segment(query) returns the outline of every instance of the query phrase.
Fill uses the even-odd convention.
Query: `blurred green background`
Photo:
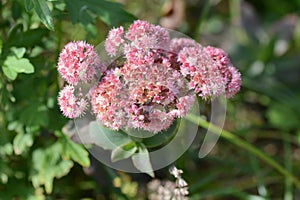
[[[110,28],[121,25],[125,26],[137,18],[182,32],[204,45],[210,45],[222,48],[227,52],[233,63],[241,72],[243,81],[241,92],[227,102],[227,114],[225,129],[249,142],[275,160],[296,178],[300,178],[300,0],[283,1],[267,0],[132,0],[106,1],[100,0],[0,0],[0,11],[0,142],[0,199],[28,199],[32,200],[47,199],[115,199],[119,200],[147,199],[147,184],[152,178],[143,174],[128,174],[110,169],[89,156],[87,151],[65,134],[63,128],[68,121],[61,114],[57,105],[57,94],[63,83],[56,72],[56,65],[59,52],[68,41],[83,40],[96,45],[104,40]],[[300,189],[293,185],[291,180],[252,154],[222,138],[210,154],[201,160],[197,157],[202,138],[200,133],[198,139],[175,164],[184,171],[183,176],[189,185],[189,199],[200,200],[236,199],[259,200],[293,200],[300,199]],[[156,178],[162,180],[173,180],[167,168],[156,171]]]

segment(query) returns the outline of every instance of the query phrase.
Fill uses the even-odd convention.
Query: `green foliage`
[[[154,177],[154,173],[152,167],[151,161],[150,160],[149,153],[146,147],[146,146],[141,143],[139,146],[139,148],[138,153],[133,155],[132,158],[133,163],[136,168],[142,172],[146,173],[152,177]]]
[[[1,28],[0,35],[0,127],[0,199],[45,199],[47,195],[54,198],[56,192],[59,196],[70,195],[75,192],[61,191],[60,188],[65,186],[60,178],[69,176],[67,185],[74,182],[69,174],[74,170],[79,174],[78,185],[85,181],[83,172],[79,166],[90,167],[90,160],[88,152],[81,144],[76,143],[62,131],[67,119],[62,116],[57,105],[57,92],[62,85],[56,69],[57,57],[64,43],[75,39],[68,36],[61,24],[68,26],[73,30],[77,27],[84,27],[83,37],[88,37],[90,30],[94,31],[92,35],[97,35],[98,31],[94,23],[98,23],[100,19],[111,27],[135,20],[134,16],[125,11],[120,3],[105,1],[87,1],[49,0],[2,1],[0,8],[0,24]],[[83,11],[83,15],[91,15],[91,20],[86,22],[84,18],[77,18],[79,9]],[[78,194],[85,192],[78,190]]]
[[[40,19],[48,29],[53,30],[54,30],[54,26],[53,21],[50,10],[47,4],[46,0],[33,0],[30,2],[26,2],[26,3],[30,4],[26,6],[26,10],[31,10],[33,6],[35,10]]]
[[[67,160],[68,160],[71,158],[82,166],[87,167],[90,165],[90,161],[88,157],[88,153],[86,149],[81,145],[78,144],[74,142],[64,134],[60,132],[55,132],[56,136],[60,137],[58,141],[61,143],[62,147],[62,157]]]
[[[0,9],[0,181],[0,199],[40,200],[51,199],[147,199],[145,188],[149,177],[141,175],[136,176],[117,172],[102,165],[91,161],[86,148],[73,141],[73,137],[65,134],[65,125],[69,121],[62,116],[57,105],[57,93],[63,84],[56,71],[57,57],[64,44],[75,39],[85,40],[96,45],[105,38],[109,27],[124,25],[136,19],[135,15],[142,19],[155,23],[167,21],[180,31],[192,36],[202,43],[221,47],[227,50],[235,66],[239,68],[243,76],[242,92],[228,102],[228,107],[225,127],[238,137],[253,144],[252,151],[242,151],[244,142],[228,143],[234,137],[222,139],[208,156],[200,160],[197,156],[203,134],[199,134],[195,143],[176,163],[184,171],[183,175],[189,185],[190,199],[279,199],[290,200],[299,198],[299,191],[292,182],[292,177],[300,178],[299,167],[300,116],[299,63],[300,34],[299,1],[293,0],[275,4],[270,1],[249,0],[245,1],[232,0],[228,1],[185,1],[185,17],[178,21],[172,16],[181,16],[176,8],[170,7],[169,0],[147,1],[128,1],[123,5],[113,0],[16,0],[1,2]],[[154,176],[148,151],[167,144],[172,139],[180,123],[179,120],[167,131],[149,138],[140,139],[126,134],[129,130],[116,132],[100,126],[95,122],[90,123],[90,132],[96,144],[104,149],[112,152],[111,157],[112,161],[117,162],[123,159],[131,159],[136,169]],[[163,169],[158,172],[160,178],[169,179],[167,170]],[[268,166],[259,159],[265,156],[270,157]],[[200,110],[209,114],[209,109],[204,105]],[[287,173],[291,176],[283,176],[278,172],[280,167],[282,174]],[[81,170],[91,165],[91,169]]]
[[[158,147],[167,143],[176,135],[180,122],[180,118],[174,122],[174,124],[167,130],[150,137],[142,139],[136,136],[143,134],[147,135],[154,134],[146,131],[136,133],[136,130],[128,129],[125,132],[121,130],[119,131],[115,131],[107,128],[101,125],[96,121],[91,122],[89,125],[89,134],[93,139],[94,143],[98,146],[106,150],[112,150],[111,155],[111,161],[116,162],[120,160],[127,159],[131,157],[133,165],[140,171],[148,174],[152,177],[154,177],[154,174],[148,152],[147,147]]]
[[[13,47],[10,49],[13,55],[11,55],[7,56],[3,64],[2,69],[4,73],[9,79],[14,80],[16,79],[18,73],[23,73],[30,74],[34,72],[34,66],[30,63],[29,59],[23,57],[26,51],[26,50],[24,47],[20,48]]]
[[[75,23],[80,22],[84,24],[89,24],[94,22],[95,21],[95,17],[93,16],[97,16],[107,24],[111,26],[119,26],[124,23],[127,22],[132,22],[135,18],[134,16],[123,10],[121,4],[120,4],[116,2],[111,2],[104,0],[87,0],[83,1],[79,0],[65,0],[66,4],[67,7],[70,12],[70,17],[72,22]],[[78,13],[79,10],[79,15]]]
[[[137,149],[138,149],[135,143],[133,141],[126,144],[119,146],[112,151],[111,156],[111,160],[114,162],[121,160],[126,159],[132,156],[136,153]]]
[[[149,148],[157,147],[165,144],[172,140],[172,139],[176,134],[179,128],[181,119],[177,119],[168,129],[168,130],[161,132],[163,133],[155,134],[155,135],[151,137],[147,137],[143,139],[143,144],[144,144]]]
[[[89,133],[94,140],[96,144],[104,149],[108,150],[112,150],[119,146],[121,146],[131,142],[131,140],[129,136],[123,132],[121,131],[114,131],[101,125],[96,121],[94,121],[90,123],[89,128]]]
[[[37,188],[43,185],[45,186],[45,190],[47,193],[51,193],[53,188],[53,184],[54,178],[59,178],[65,175],[69,172],[73,165],[73,162],[69,160],[63,160],[61,157],[63,150],[62,151],[62,146],[58,141],[45,149],[37,149],[33,152],[32,159],[32,163],[33,167],[31,172],[30,174],[30,178],[34,187]]]

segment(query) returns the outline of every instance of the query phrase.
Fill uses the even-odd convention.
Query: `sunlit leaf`
[[[123,145],[120,146],[116,148],[112,151],[111,158],[112,162],[115,162],[121,160],[126,159],[130,157],[136,152],[138,148],[136,146],[134,142],[130,142],[130,143]]]
[[[81,165],[85,167],[88,167],[90,164],[89,155],[86,149],[81,145],[74,142],[67,136],[63,134],[61,134],[62,138],[61,136],[62,145],[63,157],[66,159],[70,159],[70,158],[75,161]]]
[[[144,173],[146,173],[152,177],[154,177],[154,174],[152,166],[149,155],[149,153],[146,147],[142,144],[140,144],[138,153],[137,153],[132,156],[132,160],[135,167],[140,171]]]
[[[129,137],[129,136],[124,133],[121,131],[115,131],[105,127],[99,124],[98,122],[94,121],[90,123],[89,128],[89,134],[90,134],[93,139],[94,137],[95,144],[101,147],[106,150],[112,150],[124,144],[126,144],[132,141]]]
[[[46,27],[51,30],[54,30],[53,20],[51,14],[51,13],[47,4],[45,0],[32,0],[35,10],[37,14]]]
[[[18,74],[16,73],[18,72],[16,72],[7,66],[3,65],[2,68],[2,69],[4,73],[9,79],[14,80],[15,80]]]
[[[23,58],[19,59],[17,57],[13,56],[8,56],[5,61],[4,64],[6,66],[11,70],[17,73],[25,73],[29,74],[34,72],[34,68],[33,66],[27,58]]]
[[[37,149],[33,152],[32,159],[33,170],[31,171],[31,175],[30,177],[34,187],[37,188],[41,185],[45,185],[45,189],[48,194],[52,192],[53,188],[53,184],[54,178],[59,178],[65,175],[69,172],[73,165],[73,162],[69,160],[63,160],[61,159],[62,149],[61,144],[57,142],[50,146],[44,149]]]
[[[12,47],[10,50],[13,52],[18,59],[21,59],[24,55],[26,51],[26,48],[22,47],[20,48]]]
[[[13,148],[16,155],[19,155],[23,153],[27,148],[32,146],[33,144],[33,139],[34,139],[32,134],[28,133],[25,134],[20,132],[20,133],[17,134],[13,141]]]

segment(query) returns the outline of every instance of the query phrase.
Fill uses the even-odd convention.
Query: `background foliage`
[[[187,0],[121,1],[89,0],[17,0],[11,1],[1,0],[0,9],[0,155],[0,199],[146,199],[146,185],[150,178],[146,175],[127,174],[110,169],[95,161],[81,145],[73,142],[68,126],[68,120],[62,117],[57,106],[57,92],[63,84],[57,74],[56,67],[57,57],[63,45],[72,40],[85,40],[95,45],[104,40],[109,28],[127,24],[138,18],[179,30],[203,44],[215,45],[226,50],[243,75],[243,90],[229,102],[225,128],[250,142],[273,158],[295,177],[300,178],[300,91],[299,87],[300,81],[300,22],[299,18],[300,2],[295,0],[277,2],[252,0],[245,1],[233,0]],[[222,139],[207,157],[199,160],[197,153],[201,144],[202,134],[194,144],[175,164],[184,170],[183,176],[189,184],[190,199],[278,199],[291,200],[300,198],[300,191],[286,178],[253,155]],[[160,179],[172,179],[165,168],[156,172],[156,177]]]

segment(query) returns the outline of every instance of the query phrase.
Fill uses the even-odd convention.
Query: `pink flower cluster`
[[[194,93],[206,100],[215,98],[223,94],[228,98],[239,92],[241,81],[240,73],[234,68],[225,52],[218,48],[208,46],[204,47],[189,38],[171,38],[169,32],[163,28],[138,19],[125,31],[122,26],[111,30],[105,41],[105,49],[108,55],[115,60],[107,66],[104,73],[97,55],[93,50],[92,46],[82,42],[74,42],[66,45],[59,57],[58,70],[64,79],[70,84],[76,85],[79,81],[87,82],[103,72],[102,76],[90,90],[86,96],[82,95],[77,99],[74,94],[74,86],[68,86],[59,93],[59,104],[64,115],[71,118],[80,116],[87,104],[84,99],[89,99],[91,106],[91,112],[95,114],[98,121],[104,125],[115,130],[126,127],[146,130],[156,133],[168,129],[176,117],[185,117],[195,98]]]
[[[121,68],[115,68],[107,71],[108,74],[101,80],[97,87],[92,90],[92,105],[93,111],[96,115],[99,121],[111,128],[117,130],[123,127],[134,128],[138,128],[155,133],[167,129],[172,123],[176,117],[181,117],[186,115],[194,99],[192,95],[187,94],[188,88],[187,82],[182,75],[178,71],[171,68],[171,64],[168,59],[163,57],[158,52],[154,51],[150,60],[144,60],[143,64],[137,64],[131,62],[133,58],[127,60]]]
[[[87,82],[93,79],[95,74],[99,72],[99,70],[104,70],[100,68],[100,62],[98,57],[92,46],[82,41],[75,42],[71,42],[67,44],[61,52],[59,58],[57,69],[60,74],[65,81],[70,84],[76,85],[80,81]]]
[[[82,96],[82,94],[75,94],[75,86],[80,82],[86,83],[92,81],[96,75],[104,71],[103,65],[101,65],[98,56],[94,50],[93,46],[82,41],[78,41],[76,42],[71,42],[66,45],[60,54],[57,68],[60,75],[69,85],[68,85],[60,91],[58,98],[58,103],[60,106],[60,108],[64,115],[69,118],[74,118],[78,117],[83,114],[88,104],[84,96],[79,98],[75,96]]]
[[[82,95],[81,94],[77,95],[80,97],[76,97],[74,93],[75,89],[74,86],[70,85],[66,85],[59,93],[58,98],[58,103],[64,115],[69,118],[74,118],[78,117],[83,114],[84,114],[84,112],[88,103],[84,98],[81,98]]]
[[[204,48],[204,51],[211,57],[212,57],[216,64],[221,75],[224,79],[225,88],[226,90],[225,94],[227,98],[229,98],[236,94],[240,89],[241,82],[241,78],[240,74],[237,70],[232,64],[226,53],[221,49],[209,46],[208,46]]]

